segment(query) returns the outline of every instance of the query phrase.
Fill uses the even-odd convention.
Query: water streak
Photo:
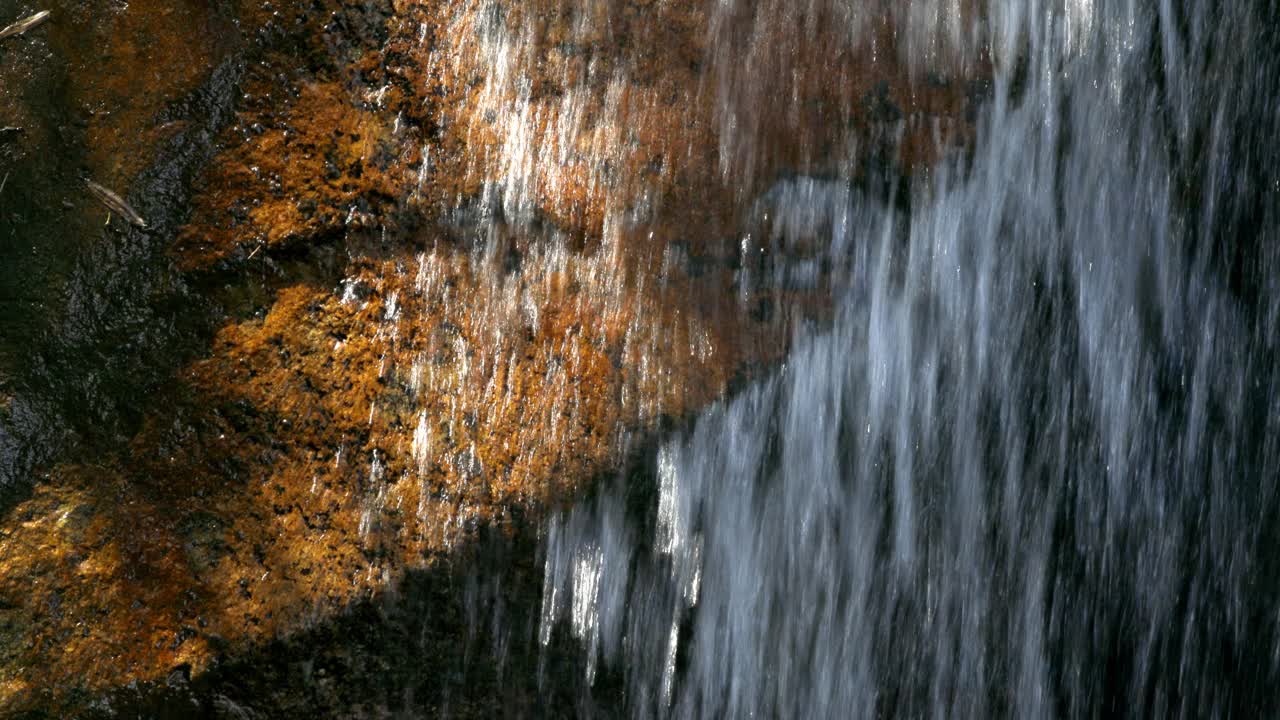
[[[957,157],[908,189],[911,207],[850,189],[849,178],[782,180],[755,202],[768,230],[742,247],[821,245],[820,264],[833,268],[834,324],[801,332],[785,368],[703,415],[692,430],[664,444],[655,457],[656,502],[628,515],[629,488],[620,484],[551,521],[547,532],[543,641],[566,619],[591,660],[622,674],[635,717],[1091,717],[1115,713],[1145,717],[1267,715],[1277,711],[1280,647],[1275,554],[1280,417],[1274,356],[1280,329],[1275,291],[1277,218],[1266,198],[1275,177],[1275,151],[1257,127],[1277,129],[1276,54],[1262,27],[1274,20],[1266,3],[1056,1],[900,3],[910,57],[921,64],[989,56],[994,77],[971,157]],[[812,267],[783,261],[741,281],[790,286],[811,282]],[[763,3],[779,22],[817,6]],[[740,115],[722,129],[727,144],[742,143]],[[848,4],[848,23],[856,38],[862,5]],[[745,4],[721,0],[719,13],[747,12]],[[731,86],[720,105],[737,106]]]

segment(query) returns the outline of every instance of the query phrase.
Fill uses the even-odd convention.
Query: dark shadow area
[[[474,540],[439,559],[431,570],[410,572],[394,589],[351,606],[339,616],[244,655],[222,659],[208,672],[191,679],[185,667],[175,668],[165,682],[120,689],[98,699],[78,698],[78,703],[91,708],[73,717],[115,718],[438,717],[479,718],[568,717],[622,717],[625,697],[620,674],[601,669],[592,688],[585,682],[585,656],[576,640],[559,627],[546,647],[539,642],[542,572],[537,522],[517,513],[507,526],[481,528]],[[53,718],[61,715],[27,714],[25,718]]]

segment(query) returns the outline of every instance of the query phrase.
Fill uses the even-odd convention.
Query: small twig
[[[20,35],[48,20],[51,14],[48,10],[38,12],[28,17],[13,23],[0,30],[0,39]]]
[[[0,180],[0,193],[2,193],[4,188],[7,183],[7,181],[9,174],[7,171],[4,176],[3,180]]]
[[[86,180],[86,184],[89,190],[108,210],[120,215],[133,224],[141,228],[147,228],[146,221],[126,202],[117,194],[91,180]]]

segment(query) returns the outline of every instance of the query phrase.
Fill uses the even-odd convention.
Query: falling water
[[[1279,514],[1280,406],[1276,354],[1280,334],[1274,133],[1280,125],[1272,2],[1061,0],[991,0],[976,20],[970,2],[901,2],[899,49],[922,67],[990,64],[990,94],[978,110],[976,141],[929,174],[884,196],[841,177],[790,177],[751,201],[762,230],[741,242],[744,255],[769,246],[774,263],[743,263],[739,282],[767,288],[805,284],[817,265],[830,269],[834,322],[798,329],[786,365],[711,410],[656,451],[654,498],[621,481],[548,522],[541,639],[565,632],[580,640],[588,682],[604,671],[620,674],[634,717],[1094,717],[1115,714],[1155,717],[1271,716],[1280,710]],[[720,87],[721,143],[734,148],[725,172],[748,172],[761,148],[741,114],[766,107],[739,101],[753,77],[753,54]],[[876,50],[860,33],[863,4],[835,0],[861,53]],[[788,261],[787,246],[817,242],[826,250],[817,261]],[[786,22],[787,5],[765,2],[757,9]],[[742,11],[734,0],[720,0],[717,13]]]

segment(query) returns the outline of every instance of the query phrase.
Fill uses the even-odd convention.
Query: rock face
[[[173,278],[154,262],[181,216],[186,181],[212,151],[211,135],[230,113],[240,40],[229,7],[204,3],[157,3],[144,1],[122,9],[119,2],[49,2],[50,20],[0,44],[0,233],[0,431],[0,491],[27,484],[36,468],[49,461],[58,448],[99,431],[111,435],[110,418],[128,410],[128,393],[113,392],[113,386],[136,384],[139,363],[171,355],[162,304],[174,293]],[[86,188],[89,179],[127,195],[145,215],[165,221],[148,233],[127,233],[116,218],[104,229],[110,214]],[[51,418],[64,404],[78,407],[59,421]],[[109,351],[130,343],[129,354]],[[18,13],[16,4],[0,12]]]
[[[178,287],[199,347],[143,360],[151,372],[139,419],[91,450],[69,451],[2,520],[0,540],[0,709],[75,712],[88,697],[135,682],[158,681],[180,666],[197,677],[214,665],[325,622],[452,552],[481,526],[506,527],[513,516],[551,504],[624,461],[630,445],[726,393],[736,380],[781,357],[792,324],[824,316],[818,287],[747,287],[742,269],[785,260],[769,256],[769,225],[751,201],[785,174],[825,174],[855,158],[874,177],[927,170],[942,149],[968,136],[963,119],[983,58],[951,58],[951,78],[896,62],[892,11],[844,19],[838,6],[763,3],[753,10],[692,0],[603,2],[346,2],[327,0],[279,7],[247,0],[210,9],[203,3],[56,10],[46,53],[64,57],[100,35],[109,63],[66,71],[74,89],[102,111],[83,130],[84,168],[163,220],[145,236],[164,254],[154,264]],[[150,151],[173,137],[193,174],[156,172],[174,156]],[[852,44],[847,22],[880,25],[874,49]],[[10,154],[38,175],[33,148],[56,140],[32,135]],[[5,86],[0,103],[38,114],[20,91]]]

